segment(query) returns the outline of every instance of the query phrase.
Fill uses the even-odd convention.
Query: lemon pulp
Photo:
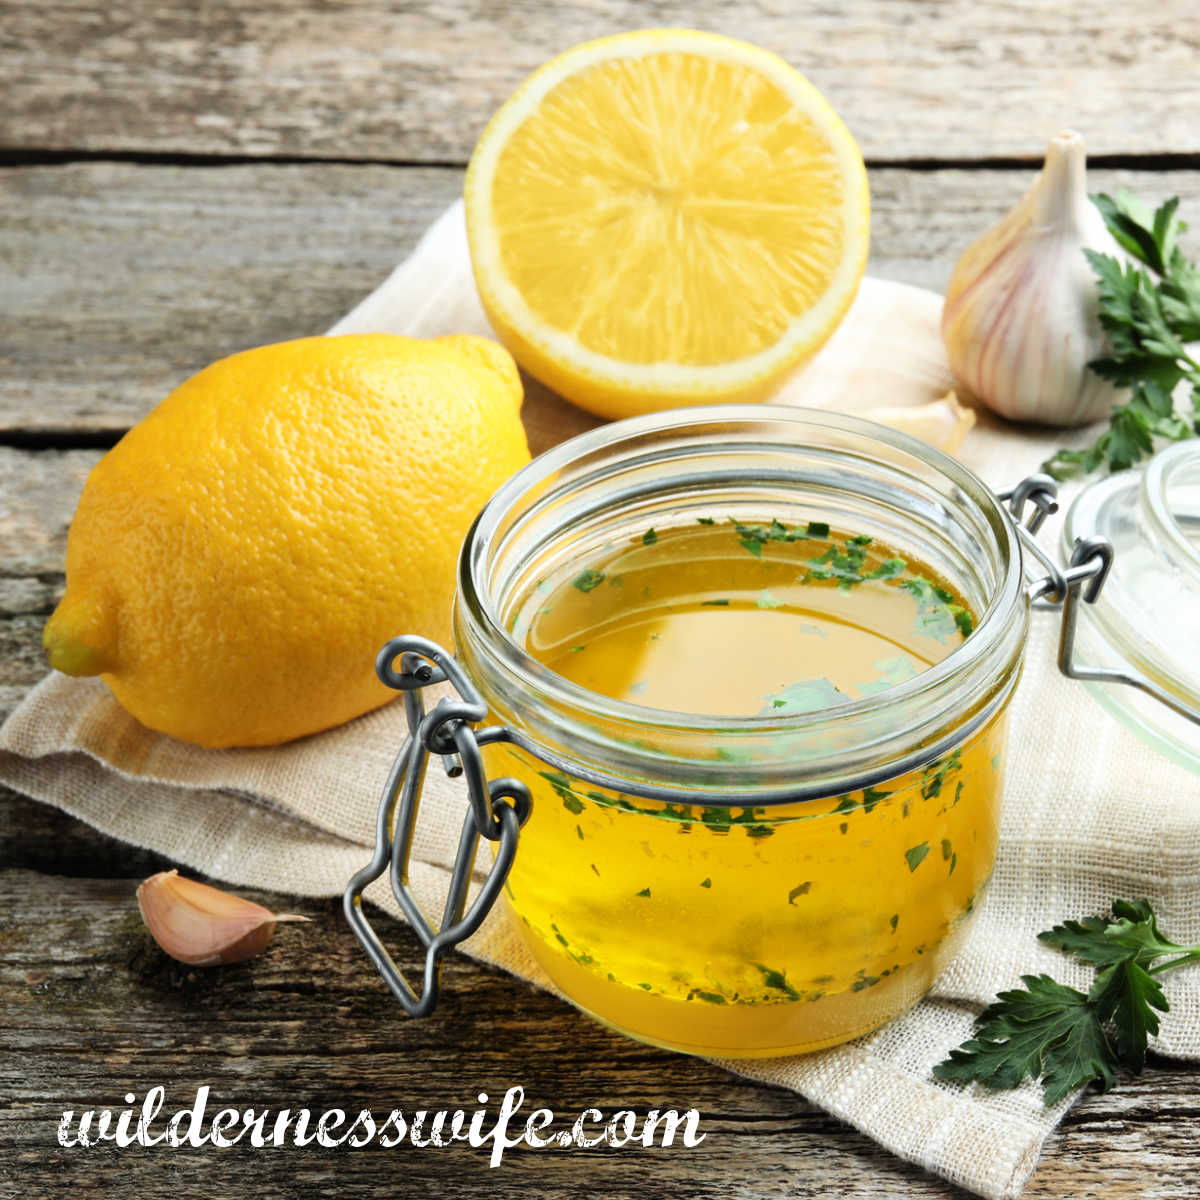
[[[852,299],[867,258],[868,205],[865,172],[852,138],[825,100],[795,71],[766,51],[715,35],[666,30],[623,35],[579,46],[539,70],[497,114],[475,150],[466,183],[467,222],[476,279],[491,322],[520,363],[569,398],[610,417],[707,399],[759,399],[829,336]]]

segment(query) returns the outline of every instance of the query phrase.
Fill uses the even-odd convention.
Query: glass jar
[[[410,733],[383,790],[373,860],[347,884],[346,919],[407,1012],[424,1016],[436,1005],[441,955],[478,928],[497,899],[548,976],[577,1007],[626,1034],[671,1049],[732,1058],[790,1054],[833,1045],[871,1030],[917,1002],[958,948],[993,869],[1002,786],[1005,712],[1020,672],[1031,603],[1061,609],[1060,668],[1105,688],[1124,683],[1200,727],[1200,703],[1143,655],[1100,668],[1075,659],[1076,632],[1085,646],[1114,557],[1108,533],[1125,542],[1135,568],[1145,540],[1123,538],[1121,522],[1092,519],[1110,507],[1076,502],[1061,569],[1031,536],[1055,506],[1053,480],[1035,475],[1000,497],[953,459],[912,438],[859,419],[779,406],[738,406],[668,412],[603,426],[544,454],[503,485],[481,512],[462,547],[454,620],[457,659],[419,636],[393,638],[376,660],[381,680],[404,693]],[[973,623],[962,643],[922,672],[830,707],[735,717],[662,710],[581,687],[528,653],[516,624],[540,584],[612,543],[652,543],[675,526],[711,525],[713,512],[736,525],[852,531],[925,565],[962,599]],[[428,756],[441,755],[450,774],[466,773],[469,801],[440,928],[429,924],[408,886],[408,864]],[[1199,470],[1195,445],[1159,457],[1143,479],[1143,527],[1170,543],[1152,556],[1175,582],[1195,582]],[[362,912],[361,893],[390,867],[393,893],[426,949],[422,992],[409,985]],[[733,641],[694,647],[718,679],[737,679],[740,647]],[[494,842],[494,864],[467,908],[479,837]],[[459,693],[425,712],[422,689],[445,680]],[[1117,495],[1132,476],[1096,485],[1095,496]]]
[[[1199,437],[1167,448],[1155,455],[1144,469],[1120,472],[1089,485],[1077,497],[1062,528],[1064,552],[1080,540],[1100,536],[1113,546],[1114,566],[1100,599],[1081,613],[1078,638],[1079,660],[1085,669],[1117,668],[1121,675],[1136,674],[1156,685],[1157,692],[1121,687],[1112,679],[1093,679],[1088,685],[1100,703],[1125,725],[1161,753],[1200,774],[1200,726],[1171,703],[1193,710],[1200,705],[1200,441]]]
[[[1035,475],[999,497],[955,460],[910,437],[853,417],[783,407],[741,405],[673,411],[602,426],[539,457],[502,486],[481,512],[462,546],[454,620],[457,659],[421,637],[395,637],[376,660],[381,680],[404,693],[410,733],[383,788],[373,859],[347,885],[343,905],[349,924],[408,1013],[425,1016],[437,1002],[440,956],[477,930],[497,900],[551,980],[582,1010],[626,1034],[670,1049],[733,1058],[811,1051],[864,1034],[915,1004],[956,951],[993,869],[1002,789],[1006,709],[1020,672],[1032,603],[1061,610],[1060,669],[1099,686],[1130,685],[1197,728],[1200,702],[1145,655],[1102,667],[1075,659],[1076,634],[1085,642],[1114,554],[1107,533],[1126,542],[1135,568],[1145,547],[1081,498],[1072,514],[1061,568],[1032,537],[1056,504],[1053,480]],[[925,565],[962,600],[974,626],[946,656],[909,678],[819,710],[718,716],[662,710],[581,687],[529,654],[515,625],[539,584],[611,543],[652,543],[675,526],[711,525],[714,512],[736,525],[852,531]],[[440,927],[428,922],[408,885],[408,863],[429,755],[466,777],[469,800]],[[1142,483],[1142,529],[1166,540],[1164,580],[1195,584],[1200,470],[1194,445],[1155,460]],[[393,894],[426,949],[422,990],[410,986],[366,918],[361,893],[390,867]],[[707,640],[694,648],[720,681],[738,676],[740,646]],[[467,900],[480,836],[495,846],[493,863],[469,908]],[[422,690],[445,680],[459,693],[426,713]],[[1116,496],[1135,476],[1096,485],[1095,497]],[[585,570],[574,583],[585,593],[596,583]]]
[[[537,960],[567,997],[590,1015],[634,1037],[673,1049],[729,1057],[780,1055],[832,1045],[870,1030],[916,1003],[956,950],[993,868],[1002,782],[1005,709],[1018,676],[1029,619],[1015,529],[996,497],[956,461],[911,438],[853,418],[786,408],[737,406],[658,414],[596,429],[545,454],[501,487],[480,515],[463,546],[455,620],[456,655],[496,722],[517,735],[483,750],[488,773],[514,777],[528,788],[533,805],[505,890],[504,905]],[[970,636],[941,662],[884,692],[818,712],[766,717],[712,717],[657,710],[584,690],[530,656],[511,632],[514,607],[533,581],[605,544],[644,530],[691,524],[711,511],[741,521],[817,521],[868,536],[924,561],[966,599],[978,622]],[[713,651],[712,671],[736,671],[736,645]]]

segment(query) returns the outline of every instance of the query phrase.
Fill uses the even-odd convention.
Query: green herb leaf
[[[649,528],[642,536],[642,543],[647,546],[656,544],[658,540],[658,536],[654,528]]]
[[[821,710],[845,702],[848,698],[826,677],[799,681],[786,687],[778,693],[765,697],[771,704],[760,711],[758,715],[772,715],[775,710],[784,710],[783,715],[796,714]]]
[[[863,575],[863,568],[866,558],[866,549],[874,540],[865,534],[847,537],[842,548],[831,544],[822,554],[809,560],[809,569],[803,581],[837,579],[839,588],[845,590],[871,576]]]
[[[811,888],[811,881],[806,881],[789,890],[788,899],[789,904],[793,904],[796,898],[807,895]]]
[[[1160,933],[1154,911],[1146,900],[1133,902],[1117,900],[1112,904],[1114,918],[1086,917],[1078,921],[1066,921],[1038,935],[1039,940],[1092,965],[1104,967],[1132,956],[1141,965],[1147,965],[1157,958],[1168,954],[1196,952],[1197,948],[1182,946],[1166,938]]]
[[[924,860],[929,852],[929,846],[927,842],[923,842],[905,851],[905,856],[910,872],[914,872]]]
[[[880,674],[879,679],[858,684],[858,690],[863,697],[879,693],[915,677],[917,670],[910,656],[900,654],[876,661],[872,665]]]
[[[575,577],[572,582],[574,587],[585,593],[592,591],[603,583],[606,577],[604,572],[589,567]]]
[[[575,816],[583,811],[585,806],[582,801],[572,789],[570,779],[565,775],[559,772],[543,771],[540,775],[549,782],[567,810]]]
[[[725,598],[718,599],[706,600],[701,602],[701,606],[718,607],[728,607],[730,603],[730,599]]]
[[[931,763],[924,769],[920,788],[921,796],[925,799],[932,799],[940,796],[950,775],[962,769],[960,750],[956,749],[948,755]]]
[[[1049,1107],[1090,1082],[1098,1085],[1103,1092],[1113,1085],[1118,1064],[1105,1035],[1096,1007],[1084,994],[1045,975],[1021,976],[1025,987],[998,993],[997,1001],[978,1017],[974,1036],[932,1069],[935,1077],[946,1082],[979,1083],[993,1090],[1016,1088],[1025,1078],[1042,1079],[1045,1104]]]
[[[1176,413],[1171,393],[1180,380],[1189,380],[1194,393],[1200,382],[1200,366],[1188,353],[1186,344],[1200,338],[1200,270],[1183,256],[1176,242],[1186,226],[1178,219],[1178,196],[1153,211],[1134,194],[1121,190],[1115,198],[1104,194],[1092,198],[1114,238],[1136,261],[1128,264],[1090,249],[1084,251],[1098,282],[1099,319],[1109,342],[1110,354],[1089,364],[1092,370],[1118,387],[1130,388],[1130,399],[1110,413],[1109,426],[1091,446],[1081,450],[1059,450],[1043,467],[1059,479],[1089,473],[1103,465],[1114,471],[1127,468],[1154,451],[1155,439],[1181,440],[1200,434],[1200,407],[1188,415]]]
[[[873,787],[868,787],[863,792],[863,802],[862,806],[865,813],[869,814],[878,803],[893,794]]]
[[[714,518],[702,517],[697,519],[697,523],[704,526],[711,526],[715,524]]]
[[[637,893],[637,897],[647,898],[651,898],[651,892],[648,886]]]
[[[950,591],[921,576],[916,576],[901,581],[898,586],[913,595],[918,605],[916,632],[943,642],[957,630],[965,636],[973,630],[973,622],[964,605],[957,602]]]
[[[1119,1060],[1137,1074],[1144,1067],[1148,1036],[1159,1033],[1159,1021],[1155,1011],[1166,1012],[1169,1007],[1159,982],[1136,960],[1127,958],[1104,967],[1097,972],[1089,997],[1096,1007],[1100,1020],[1113,1022]]]
[[[873,570],[866,575],[867,579],[887,580],[898,576],[906,570],[907,564],[905,559],[893,557],[884,560]]]
[[[781,991],[793,999],[799,999],[800,995],[787,981],[784,973],[769,968],[759,963],[753,964],[763,975],[764,984],[769,988]]]
[[[1160,1030],[1159,1013],[1168,1012],[1168,1004],[1157,978],[1160,973],[1200,962],[1200,947],[1182,946],[1161,934],[1150,902],[1113,901],[1111,917],[1066,921],[1039,935],[1039,939],[1097,968],[1087,996],[1044,976],[1022,976],[1026,990],[1005,992],[977,1019],[975,1035],[934,1069],[936,1078],[960,1082],[979,1082],[994,1088],[1016,1087],[1025,1077],[1042,1078],[1047,1106],[1056,1102],[1078,1087],[1095,1082],[1103,1091],[1112,1085],[1118,1065],[1139,1073],[1144,1067],[1148,1038]]]

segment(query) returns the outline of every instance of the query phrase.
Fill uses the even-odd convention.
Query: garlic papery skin
[[[941,329],[950,365],[964,390],[1005,418],[1058,426],[1079,426],[1105,417],[1118,399],[1118,390],[1086,365],[1107,352],[1107,343],[1098,319],[1098,287],[1084,247],[1125,259],[1086,190],[1086,162],[1083,138],[1069,130],[1051,138],[1043,168],[1020,203],[965,251],[954,268],[946,294]]]
[[[175,869],[152,876],[139,885],[136,895],[143,919],[153,939],[169,956],[191,965],[212,965],[242,961],[260,953],[271,939],[276,923],[306,921],[307,917],[291,914],[275,914],[255,903],[200,882],[181,877]]]
[[[953,390],[941,398],[921,405],[874,407],[859,411],[856,415],[918,438],[950,455],[955,453],[976,421],[975,413],[961,404]]]

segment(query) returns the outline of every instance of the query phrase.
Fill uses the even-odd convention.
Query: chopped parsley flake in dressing
[[[943,642],[957,630],[964,638],[973,631],[974,625],[971,615],[964,605],[956,602],[953,594],[949,590],[922,577],[915,577],[901,581],[898,586],[915,597],[918,605],[916,632]]]
[[[928,842],[923,842],[905,851],[905,857],[910,872],[915,872],[928,855],[930,848]]]
[[[574,578],[572,582],[573,586],[582,592],[586,593],[590,592],[603,583],[606,577],[604,572],[588,567]]]
[[[881,673],[877,680],[864,682],[858,685],[859,692],[864,697],[876,694],[915,677],[917,670],[911,658],[906,655],[897,655],[874,662],[873,666]]]
[[[849,699],[827,678],[800,680],[784,688],[780,692],[766,697],[768,704],[757,715],[783,715],[816,711],[842,703]]]

